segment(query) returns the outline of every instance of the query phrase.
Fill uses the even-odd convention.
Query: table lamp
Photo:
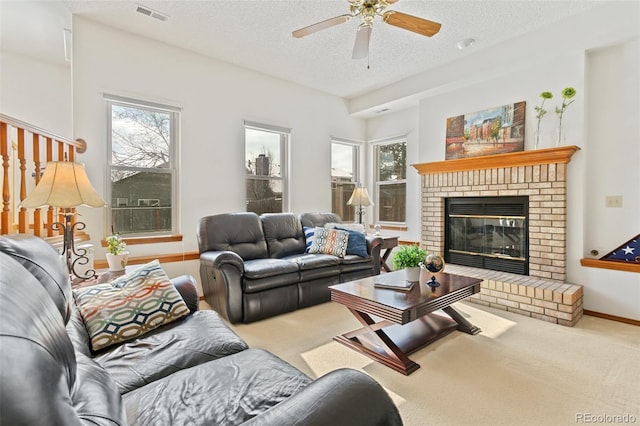
[[[50,226],[53,231],[63,231],[63,249],[61,253],[65,257],[69,273],[74,277],[81,281],[96,277],[95,269],[91,269],[81,276],[75,272],[75,265],[85,265],[90,261],[86,255],[87,250],[83,248],[76,249],[74,242],[74,230],[84,230],[85,223],[77,221],[72,224],[72,218],[76,213],[71,209],[81,205],[92,207],[102,207],[106,204],[92,186],[82,164],[68,161],[48,162],[41,179],[35,188],[21,203],[21,207],[30,208],[37,208],[47,205],[61,209],[65,218],[64,222],[54,222]],[[74,260],[72,255],[77,256]]]
[[[362,187],[356,187],[351,197],[347,202],[347,205],[353,205],[357,206],[356,212],[358,215],[359,220],[359,224],[362,224],[362,217],[365,213],[364,206],[373,206],[374,204],[371,200],[368,193],[366,188]]]

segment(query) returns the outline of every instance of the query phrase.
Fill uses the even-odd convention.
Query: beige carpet
[[[626,416],[640,425],[640,327],[585,316],[573,329],[505,312],[470,304],[460,303],[454,305],[469,321],[483,330],[480,334],[473,336],[456,331],[409,356],[422,367],[410,376],[402,375],[332,340],[333,336],[358,328],[358,323],[343,305],[331,302],[247,325],[233,325],[234,330],[252,347],[268,349],[314,378],[338,368],[349,367],[363,371],[377,380],[389,393],[398,407],[406,425],[572,425],[586,423],[588,416],[592,416],[590,423],[599,416],[610,416],[599,419],[615,425],[616,416]]]

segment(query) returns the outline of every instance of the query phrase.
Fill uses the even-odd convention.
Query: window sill
[[[380,225],[382,230],[401,231],[407,231],[408,227],[405,225]],[[374,229],[374,225],[369,225],[369,229]]]
[[[173,242],[178,242],[182,241],[183,237],[182,235],[165,235],[161,236],[155,236],[135,237],[123,238],[127,245],[152,244],[158,243]],[[104,239],[100,241],[102,247],[106,247],[107,245]]]
[[[187,260],[195,260],[199,259],[199,252],[194,252],[192,253],[184,253],[131,257],[128,260],[128,264],[131,265],[145,264],[157,258],[161,262],[169,263],[170,262],[183,262]],[[178,242],[182,241],[183,237],[182,235],[166,235],[162,236],[157,236],[137,237],[123,238],[127,245],[150,244],[172,242]],[[106,260],[100,259],[96,259],[94,263],[94,268],[99,269],[106,269],[108,266]],[[106,242],[102,239],[101,244],[102,247],[106,247]]]

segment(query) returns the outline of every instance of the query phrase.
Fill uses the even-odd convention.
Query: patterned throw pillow
[[[95,285],[74,290],[74,296],[90,338],[92,347],[94,351],[138,337],[158,327],[188,315],[189,310],[177,289],[173,286],[157,259],[131,273],[123,276],[111,283]]]
[[[317,253],[328,254],[340,257],[344,257],[348,244],[349,232],[335,229],[316,228],[315,234],[315,238],[308,251],[310,253]]]

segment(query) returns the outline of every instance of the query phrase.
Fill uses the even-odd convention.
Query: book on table
[[[401,278],[399,279],[396,277],[384,274],[379,276],[374,283],[374,287],[379,288],[390,289],[404,291],[410,291],[416,283]]]

